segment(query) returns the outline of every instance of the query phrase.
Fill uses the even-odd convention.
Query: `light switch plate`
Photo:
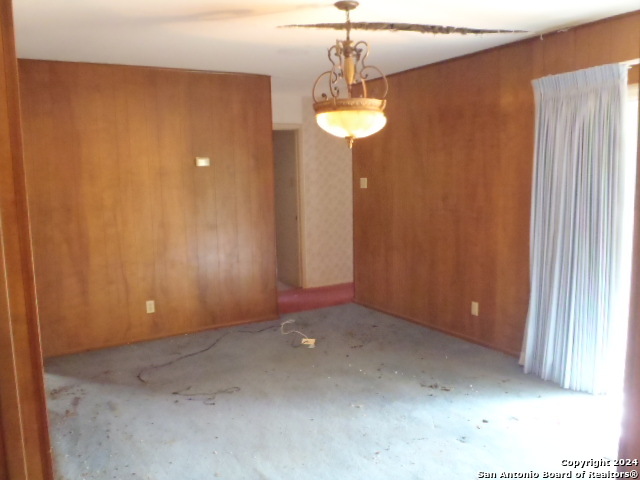
[[[368,179],[365,177],[361,178],[360,179],[360,187],[361,189],[365,189],[368,188]]]
[[[196,157],[195,159],[195,163],[197,167],[209,167],[210,165],[210,158],[208,157]]]

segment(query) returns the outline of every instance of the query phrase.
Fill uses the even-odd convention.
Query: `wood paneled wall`
[[[28,191],[31,210],[36,281],[45,355],[56,355],[274,317],[277,313],[270,91],[270,78],[262,76],[221,74],[137,67],[21,60],[20,70]],[[211,167],[196,168],[194,157],[211,157]],[[156,313],[146,314],[145,301],[155,300]]]
[[[0,6],[0,480],[53,480],[45,402],[42,363],[33,272],[20,122],[17,68],[13,31],[11,1],[1,1]]]
[[[515,355],[520,351],[528,305],[529,287],[529,231],[534,135],[534,106],[531,79],[612,62],[631,60],[640,56],[640,11],[634,13],[459,58],[391,76],[387,127],[380,133],[357,142],[354,148],[354,229],[356,301]],[[479,317],[470,315],[471,301],[479,301]],[[360,177],[368,177],[368,189],[358,189]]]

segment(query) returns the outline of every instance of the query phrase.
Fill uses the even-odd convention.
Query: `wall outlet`
[[[155,301],[153,300],[150,300],[146,301],[146,313],[151,314],[151,313],[155,313]]]
[[[471,304],[471,315],[476,316],[480,315],[479,314],[479,303],[474,301],[472,301]]]
[[[360,177],[360,187],[361,189],[365,189],[368,188],[368,180],[366,177],[362,177],[361,179]]]

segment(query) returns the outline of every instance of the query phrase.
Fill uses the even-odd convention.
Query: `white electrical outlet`
[[[476,316],[480,315],[479,314],[479,303],[474,301],[472,301],[471,304],[471,315]]]
[[[155,301],[153,300],[150,300],[146,301],[146,313],[151,314],[151,313],[155,313]]]
[[[363,189],[367,189],[368,187],[368,180],[366,177],[362,177],[361,179],[360,177],[360,188]]]
[[[315,346],[315,339],[307,338],[303,338],[301,342],[302,345],[307,345],[309,349],[310,348],[314,348]]]

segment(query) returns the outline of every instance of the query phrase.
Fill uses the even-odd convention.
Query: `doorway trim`
[[[299,240],[298,244],[299,274],[301,288],[306,288],[308,284],[307,280],[306,257],[305,217],[304,212],[305,212],[304,179],[305,178],[302,157],[302,142],[301,137],[303,134],[301,124],[274,123],[272,129],[275,131],[292,131],[295,133],[296,169],[297,176],[296,181],[297,197],[298,233]],[[275,167],[275,156],[274,158],[274,169]]]
[[[13,22],[12,1],[0,1],[0,102],[3,106],[0,116],[0,176],[0,353],[0,456],[0,477],[16,480],[53,480],[53,469],[46,408],[42,352],[40,341],[30,230],[27,202],[21,127],[18,75]]]

